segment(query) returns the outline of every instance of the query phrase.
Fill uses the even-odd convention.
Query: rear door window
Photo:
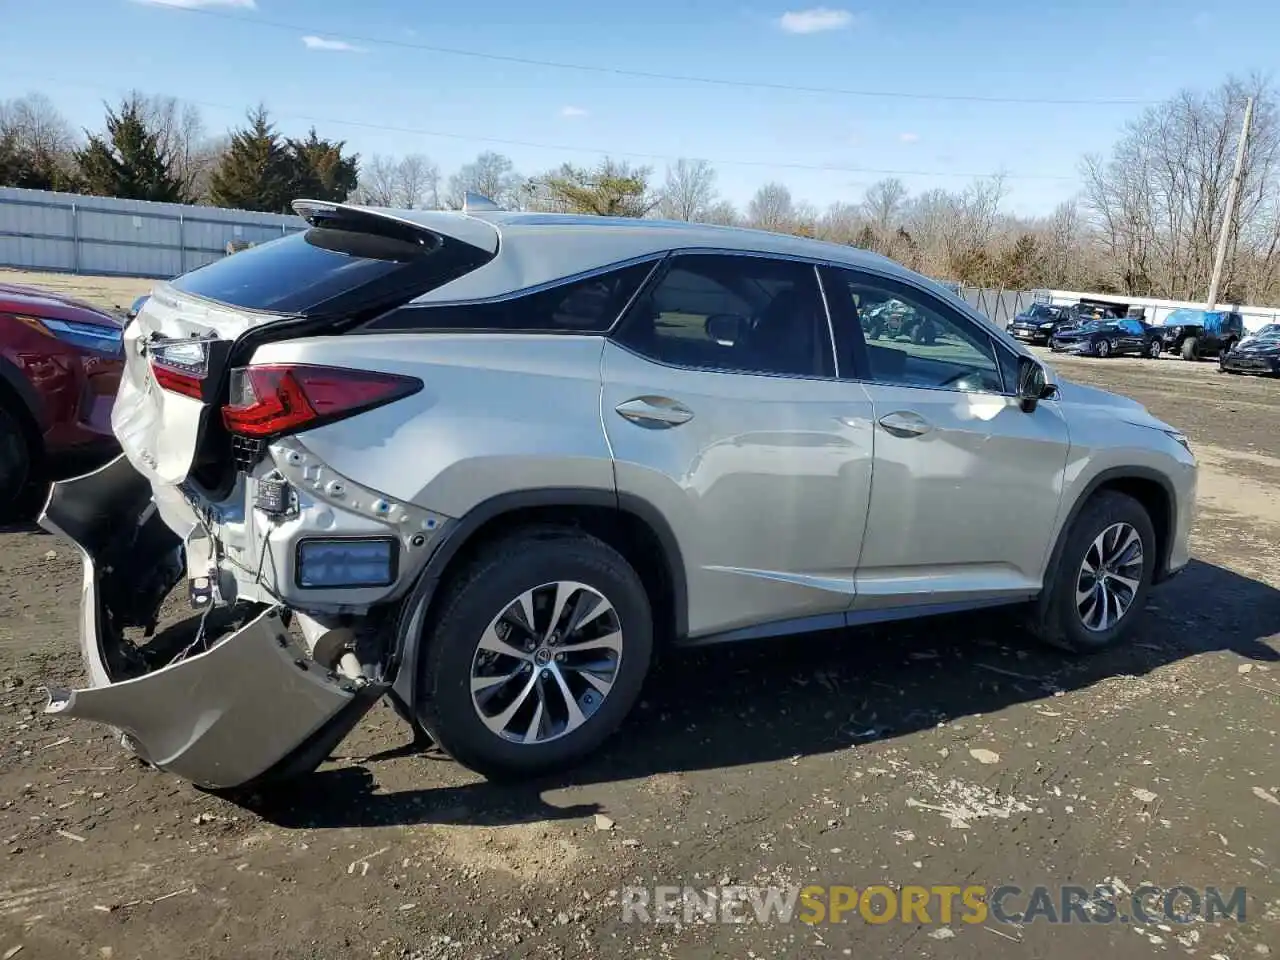
[[[657,261],[652,260],[631,264],[551,287],[484,302],[433,305],[417,304],[406,306],[374,321],[365,328],[368,332],[387,332],[403,330],[509,331],[579,333],[601,333],[610,329],[653,270]]]

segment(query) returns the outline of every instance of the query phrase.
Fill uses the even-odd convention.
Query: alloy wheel
[[[1137,594],[1142,579],[1144,558],[1142,540],[1137,530],[1128,522],[1116,522],[1105,528],[1092,542],[1086,551],[1078,573],[1076,592],[1077,612],[1084,627],[1091,632],[1104,632],[1114,627],[1128,612]]]
[[[1109,356],[1111,349],[1109,341],[1105,340],[1100,340],[1096,345],[1096,349],[1099,357],[1105,357]]]
[[[487,729],[504,739],[523,744],[541,744],[565,736],[584,725],[610,695],[622,661],[624,642],[620,620],[612,603],[595,588],[576,581],[554,581],[529,589],[510,601],[490,623],[480,638],[472,664],[470,683],[473,706]]]

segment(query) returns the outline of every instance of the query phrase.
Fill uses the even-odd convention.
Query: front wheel
[[[31,478],[32,468],[32,458],[26,435],[16,417],[0,406],[0,519],[9,519],[16,511]]]
[[[1095,351],[1097,356],[1104,359],[1110,356],[1113,350],[1111,342],[1105,339],[1101,339],[1095,343]]]
[[[1120,643],[1131,633],[1145,604],[1157,559],[1153,524],[1143,506],[1127,494],[1107,490],[1094,495],[1073,522],[1054,567],[1047,577],[1042,595],[1033,608],[1031,631],[1042,641],[1075,653],[1097,652]]]
[[[551,528],[518,533],[488,547],[449,581],[423,657],[418,712],[422,725],[447,752],[463,764],[491,778],[538,775],[570,765],[595,750],[616,729],[636,702],[651,659],[653,627],[649,601],[641,580],[625,559],[604,541],[571,529]]]
[[[1183,360],[1188,361],[1194,361],[1199,359],[1199,345],[1198,338],[1194,337],[1187,337],[1183,342],[1181,348],[1181,355]]]
[[[1159,359],[1162,351],[1162,343],[1158,340],[1152,340],[1147,347],[1147,356],[1151,359]]]

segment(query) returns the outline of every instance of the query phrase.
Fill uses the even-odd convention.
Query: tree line
[[[223,136],[210,136],[196,107],[171,98],[134,93],[107,107],[101,130],[76,133],[48,98],[38,93],[0,103],[0,185],[286,213],[299,196],[393,207],[459,209],[467,192],[479,193],[510,209],[672,219],[739,225],[798,234],[871,249],[939,279],[1006,288],[1054,287],[1196,300],[1206,294],[1245,98],[1256,100],[1239,207],[1231,222],[1223,301],[1280,303],[1280,126],[1275,88],[1265,78],[1230,78],[1211,91],[1187,91],[1132,118],[1109,153],[1080,160],[1082,190],[1045,217],[1018,217],[1005,210],[1006,182],[998,175],[976,180],[960,190],[933,189],[913,194],[897,177],[876,181],[857,199],[818,207],[795,198],[783,182],[763,183],[742,210],[719,194],[716,169],[705,160],[679,159],[659,173],[651,167],[608,157],[589,167],[567,163],[543,172],[521,173],[507,155],[487,150],[446,176],[426,154],[362,157],[311,129],[303,139],[282,135],[263,106],[250,110],[243,125]]]

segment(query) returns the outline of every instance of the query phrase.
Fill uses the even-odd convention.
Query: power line
[[[386,132],[512,147],[513,146],[567,153],[587,153],[607,157],[627,158],[671,163],[681,159],[705,161],[715,166],[726,166],[896,176],[947,177],[966,179],[980,179],[998,176],[1011,180],[1074,181],[1076,176],[1037,174],[1020,174],[1002,171],[980,173],[940,170],[920,170],[860,167],[843,165],[691,156],[570,145],[394,125],[301,113],[277,112],[274,116],[317,124],[330,124]],[[73,82],[49,77],[35,77],[24,74],[6,74],[11,77],[20,76],[24,80],[102,92],[103,86]],[[182,97],[183,102],[211,109],[239,112],[244,107]],[[119,86],[116,93],[127,93],[128,89]]]
[[[857,89],[806,85],[639,70],[509,55],[342,32],[340,39],[366,44],[523,65],[645,79],[739,88],[870,98],[926,101],[1037,105],[1141,106],[1156,102],[1139,98],[1037,98]],[[338,33],[314,27],[194,6],[170,6],[172,10],[263,27],[297,32],[301,35],[326,35],[337,39]]]

